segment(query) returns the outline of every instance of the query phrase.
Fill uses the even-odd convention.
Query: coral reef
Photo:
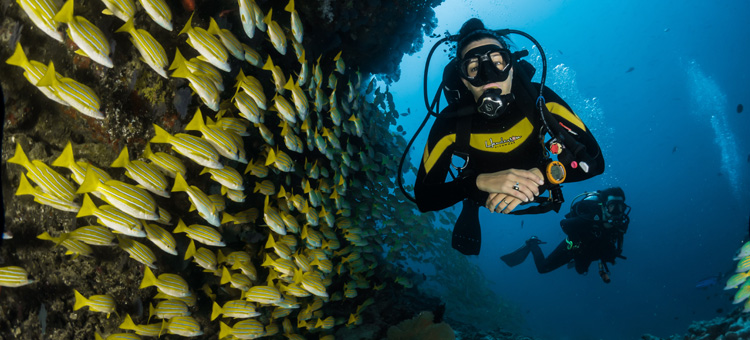
[[[641,340],[729,340],[750,339],[750,319],[746,313],[742,313],[742,308],[737,308],[727,315],[718,317],[711,320],[705,320],[695,321],[690,325],[686,334],[678,335],[673,335],[666,338],[661,338],[648,334],[642,335]]]
[[[420,313],[412,319],[406,320],[388,329],[387,340],[452,340],[456,338],[454,332],[447,323],[434,323],[434,314],[428,310]]]

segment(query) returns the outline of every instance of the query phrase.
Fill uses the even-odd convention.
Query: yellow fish
[[[168,300],[164,300],[159,302],[155,308],[152,304],[149,304],[149,319],[154,316],[160,319],[170,319],[174,317],[191,315],[191,313],[188,309],[188,307],[183,301],[170,299]]]
[[[131,0],[102,0],[106,7],[106,9],[102,11],[103,14],[108,15],[113,15],[125,22],[126,22],[133,18],[136,11],[135,7],[135,3]]]
[[[109,166],[113,168],[122,167],[126,169],[126,176],[134,180],[148,190],[157,195],[168,198],[170,196],[167,190],[168,183],[164,175],[154,165],[138,160],[130,160],[127,147],[124,147],[116,160]]]
[[[270,55],[269,55],[266,62],[262,68],[263,70],[267,70],[272,72],[272,76],[274,80],[275,89],[278,94],[284,94],[285,90],[284,86],[286,83],[286,78],[282,70],[279,66],[274,65],[273,61]]]
[[[178,233],[185,232],[189,238],[207,245],[213,246],[224,247],[225,245],[222,235],[214,228],[202,225],[195,224],[188,226],[181,220],[179,220],[178,224],[172,233]]]
[[[115,32],[126,32],[131,35],[130,40],[136,48],[141,56],[143,61],[161,76],[166,79],[168,79],[165,69],[167,66],[168,62],[165,50],[162,46],[148,31],[141,29],[135,29],[132,18],[122,26]]]
[[[20,165],[26,168],[28,177],[41,187],[44,192],[51,194],[67,202],[71,202],[75,200],[76,196],[75,188],[71,182],[61,175],[53,170],[44,163],[38,160],[29,161],[20,144],[16,142],[16,148],[14,156],[7,160],[8,162]]]
[[[77,203],[72,201],[68,202],[54,195],[45,192],[40,188],[32,186],[28,181],[25,175],[22,173],[18,189],[15,194],[16,196],[25,195],[31,195],[34,197],[34,201],[40,204],[47,205],[59,210],[73,212],[78,212],[81,206]]]
[[[129,254],[131,258],[151,268],[155,269],[157,268],[155,264],[156,260],[156,257],[152,250],[140,242],[124,237],[117,236],[119,243],[119,247],[125,251]]]
[[[24,268],[16,266],[8,266],[4,267],[0,267],[0,287],[18,287],[30,284],[35,282]]]
[[[93,89],[81,83],[69,78],[62,78],[58,79],[55,71],[54,64],[50,62],[44,75],[35,85],[38,87],[43,86],[47,86],[51,88],[54,93],[68,104],[80,112],[90,117],[97,119],[105,119],[104,115],[99,111],[100,107],[100,100]]]
[[[252,65],[256,67],[262,67],[262,62],[261,55],[255,50],[249,46],[243,43],[241,43],[241,45],[244,51],[244,60],[245,60]]]
[[[141,289],[152,286],[156,286],[158,291],[173,297],[181,298],[182,297],[191,296],[187,282],[181,277],[179,275],[167,273],[161,274],[157,278],[149,268],[145,268],[143,278],[139,289]]]
[[[92,225],[80,227],[69,233],[62,234],[63,235],[80,241],[90,245],[108,246],[114,244],[115,235],[104,226]]]
[[[109,228],[122,234],[135,237],[145,237],[146,235],[139,220],[112,206],[104,205],[97,208],[87,194],[84,197],[82,206],[76,217],[92,216],[92,215],[97,217],[99,222]]]
[[[179,316],[169,319],[166,323],[166,329],[168,333],[182,336],[187,337],[193,337],[202,335],[203,333],[198,322],[194,318],[190,316]]]
[[[141,5],[146,11],[149,16],[159,25],[167,30],[171,32],[173,28],[171,21],[172,17],[171,11],[169,7],[164,0],[140,0]]]
[[[268,34],[273,46],[281,55],[285,55],[286,51],[286,37],[283,31],[277,22],[272,19],[272,9],[269,9],[268,13],[262,21],[267,25],[268,29]]]
[[[219,155],[215,148],[206,140],[198,137],[186,134],[177,134],[173,136],[157,125],[154,124],[155,136],[151,139],[151,143],[170,143],[175,151],[203,166],[220,170],[224,166],[219,161]]]
[[[216,67],[209,63],[201,60],[198,58],[192,58],[188,61],[183,57],[178,48],[176,48],[175,57],[168,70],[176,70],[180,65],[184,64],[187,68],[189,72],[200,78],[206,78],[215,85],[216,89],[220,92],[224,90],[222,75]]]
[[[246,163],[244,143],[240,137],[222,129],[214,126],[205,125],[201,111],[197,109],[192,119],[185,128],[185,130],[197,130],[201,132],[206,140],[223,156],[242,163]]]
[[[207,32],[216,36],[219,38],[226,49],[236,58],[240,60],[245,60],[245,56],[244,49],[240,42],[229,30],[220,28],[212,17],[210,20],[209,28]]]
[[[149,160],[168,176],[174,178],[178,172],[184,177],[186,177],[187,171],[185,166],[180,159],[172,155],[162,152],[153,153],[150,147],[150,143],[147,143],[146,147],[142,155],[145,158]]]
[[[24,76],[32,85],[36,85],[46,72],[47,70],[47,66],[37,61],[29,60],[24,52],[20,42],[18,42],[12,56],[5,62],[10,65],[18,66],[24,69]],[[38,86],[37,88],[50,99],[63,105],[70,106],[67,102],[58,96],[54,90],[48,86]],[[58,74],[54,74],[58,78],[63,78]],[[21,2],[23,3],[27,1],[25,0]]]
[[[63,34],[58,31],[59,22],[54,19],[55,15],[60,8],[57,2],[53,0],[17,0],[18,3],[34,24],[38,28],[43,32],[59,42],[63,42]]]
[[[162,324],[161,322],[152,324],[142,325],[136,325],[133,321],[129,314],[126,314],[126,317],[122,324],[118,325],[120,329],[133,330],[136,334],[144,336],[155,337],[159,336]]]
[[[345,65],[344,61],[341,57],[341,55],[343,51],[340,51],[336,56],[334,59],[335,63],[335,67],[337,72],[343,75],[345,74]]]
[[[248,291],[252,284],[250,278],[245,275],[241,273],[230,273],[227,267],[223,267],[222,272],[220,283],[223,284],[230,283],[231,287],[238,289],[244,292]]]
[[[240,339],[253,339],[263,337],[266,333],[263,324],[256,320],[252,319],[242,320],[237,322],[231,327],[220,321],[220,328],[219,339],[231,336]]]
[[[294,4],[294,0],[290,0],[286,7],[285,6],[285,11],[290,12],[291,16],[290,23],[292,31],[294,38],[297,42],[301,44],[303,39],[303,26],[299,15],[295,9]]]
[[[221,222],[219,218],[219,213],[211,199],[205,193],[195,186],[189,186],[179,173],[175,179],[175,183],[172,191],[175,192],[183,191],[187,193],[192,204],[191,211],[198,210],[200,216],[204,218],[206,221],[215,226],[220,226]]]
[[[56,21],[68,24],[68,35],[78,47],[77,54],[88,57],[99,64],[108,68],[112,68],[113,64],[110,57],[111,51],[108,39],[100,29],[83,17],[79,16],[74,16],[74,5],[73,0],[68,0],[54,18]]]
[[[261,313],[257,312],[253,303],[245,300],[230,300],[222,306],[215,302],[214,302],[212,311],[211,320],[215,320],[218,316],[223,314],[224,317],[239,318],[243,319],[255,317],[261,315]]]
[[[183,59],[182,64],[179,64],[176,70],[172,73],[172,77],[188,79],[191,88],[201,99],[205,105],[214,111],[218,111],[219,107],[219,90],[211,78],[190,72]]]
[[[264,110],[268,109],[267,108],[266,101],[266,97],[263,91],[263,87],[258,79],[250,75],[245,75],[241,69],[237,77],[236,76],[237,84],[234,86],[240,87],[253,99],[258,107]]]
[[[223,71],[230,72],[231,69],[228,63],[228,53],[226,49],[222,44],[221,41],[202,28],[198,27],[192,27],[191,23],[193,15],[191,15],[184,28],[179,32],[179,36],[185,32],[188,36],[188,44],[194,48],[210,63]]]
[[[98,312],[106,313],[108,318],[111,313],[115,312],[116,305],[114,300],[111,296],[107,295],[93,295],[88,298],[85,297],[76,290],[74,290],[75,298],[74,311],[82,308],[88,306],[91,311]]]
[[[92,192],[96,191],[102,194],[106,201],[124,212],[136,218],[148,220],[159,220],[158,209],[155,201],[146,190],[120,181],[112,180],[101,183],[98,176],[93,170],[89,169],[83,182],[76,193],[80,194]]]
[[[244,32],[246,33],[247,37],[251,39],[254,37],[255,29],[255,17],[253,12],[253,8],[249,0],[239,0],[239,9],[240,17]]]

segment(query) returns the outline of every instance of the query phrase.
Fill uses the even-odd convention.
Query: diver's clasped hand
[[[511,169],[485,174],[480,174],[477,178],[476,182],[478,189],[490,193],[485,205],[488,210],[495,212],[509,213],[520,204],[533,201],[540,193],[539,188],[544,182],[541,171],[535,168],[529,170],[515,169]]]

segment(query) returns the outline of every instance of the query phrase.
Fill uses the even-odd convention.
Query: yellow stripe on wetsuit
[[[533,133],[534,127],[527,117],[526,117],[508,130],[499,133],[481,134],[471,134],[469,144],[474,149],[487,152],[500,153],[508,153],[514,150],[518,146],[524,143]],[[423,163],[427,174],[443,154],[447,148],[456,142],[456,134],[451,134],[445,136],[438,141],[431,151],[426,147],[424,152]]]
[[[558,103],[552,102],[548,102],[550,103],[546,103],[547,108],[551,113],[555,115],[563,118],[579,128],[583,131],[587,131],[586,127],[580,118],[564,106]]]

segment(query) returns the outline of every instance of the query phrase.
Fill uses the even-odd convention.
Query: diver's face
[[[465,79],[461,78],[461,79],[464,84],[472,93],[476,102],[487,89],[494,88],[501,89],[503,94],[508,94],[511,90],[513,75],[513,68],[511,67],[508,77],[504,82],[493,82],[478,87],[474,86]],[[482,38],[482,39],[469,43],[461,52],[461,59],[465,57],[466,53],[478,47],[490,45],[494,45],[502,48],[502,46],[496,39],[490,38]],[[506,67],[505,60],[502,65],[498,65],[499,68]]]

